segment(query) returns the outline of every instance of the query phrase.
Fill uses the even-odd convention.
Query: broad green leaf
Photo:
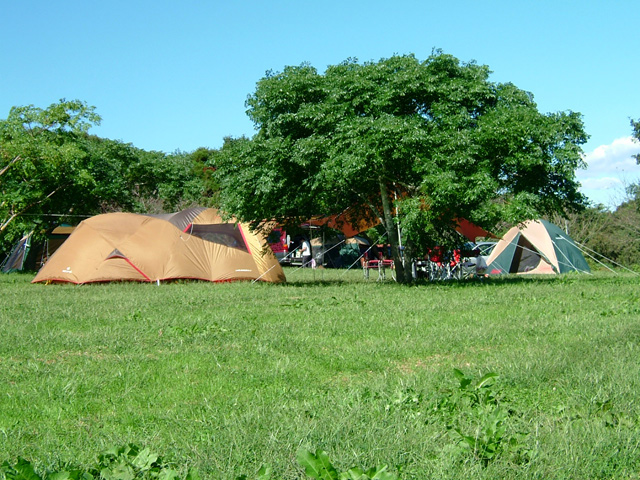
[[[396,480],[397,476],[387,471],[388,467],[387,465],[382,465],[384,466],[378,467],[372,471],[368,471],[369,477],[373,480]]]
[[[477,388],[482,388],[486,385],[491,381],[500,376],[496,373],[491,372],[486,374],[480,379],[478,383]]]
[[[346,472],[341,473],[339,478],[341,479],[339,480],[360,480],[363,478],[364,472],[361,468],[357,467],[355,467],[350,469]]]
[[[167,468],[162,468],[158,474],[158,480],[177,480],[180,478],[178,472],[174,470]]]
[[[318,450],[316,453],[317,458],[321,465],[324,470],[326,480],[336,480],[338,477],[338,473],[334,467],[331,463],[327,454],[323,450]]]
[[[296,457],[299,464],[305,469],[305,473],[309,476],[315,479],[322,479],[322,465],[313,453],[305,449],[300,449],[297,453]]]
[[[201,478],[199,474],[196,469],[189,468],[189,469],[185,478],[185,480],[201,480]]]
[[[272,476],[272,469],[269,465],[264,465],[258,470],[256,480],[271,480]]]
[[[470,378],[466,377],[462,371],[456,368],[454,368],[454,374],[458,379],[460,383],[460,389],[463,390],[467,388],[471,382]]]
[[[133,465],[142,470],[149,470],[152,466],[158,459],[158,455],[152,454],[148,448],[145,448],[138,453],[132,462]]]
[[[49,473],[46,478],[48,480],[72,480],[79,477],[77,476],[79,475],[74,475],[70,472],[66,471],[59,471],[61,472],[57,472]]]
[[[32,464],[28,461],[23,458],[19,457],[16,464],[11,471],[5,473],[8,480],[42,480],[42,478],[36,473]]]
[[[337,480],[338,476],[336,471],[329,461],[328,456],[321,450],[317,450],[316,455],[304,449],[298,450],[297,459],[299,464],[305,468],[305,473],[313,479],[322,480]]]
[[[101,470],[100,475],[104,480],[132,480],[135,478],[135,474],[132,468],[128,464],[121,462],[117,462],[113,467],[109,468],[105,468]]]

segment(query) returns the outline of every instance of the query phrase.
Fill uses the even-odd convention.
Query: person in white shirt
[[[301,244],[302,264],[303,267],[311,267],[312,255],[310,243],[305,239],[303,239]]]

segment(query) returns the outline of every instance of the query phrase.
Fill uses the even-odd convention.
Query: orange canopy
[[[326,226],[342,232],[347,237],[352,237],[361,233],[380,224],[382,220],[378,219],[374,221],[359,220],[355,226],[347,219],[347,211],[343,213],[326,217],[313,218],[307,222],[309,225],[318,226]],[[494,237],[491,233],[463,218],[456,218],[456,231],[469,240],[475,242],[477,237]]]

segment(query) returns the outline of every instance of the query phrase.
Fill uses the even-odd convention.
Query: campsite
[[[500,276],[472,282],[440,282],[410,289],[392,282],[367,282],[359,271],[286,268],[287,284],[197,282],[88,284],[84,286],[31,284],[32,274],[16,273],[0,276],[0,352],[3,386],[0,402],[0,457],[12,461],[19,456],[33,462],[37,471],[62,469],[64,465],[93,465],[97,454],[132,443],[163,457],[182,476],[192,467],[204,478],[256,478],[261,466],[271,466],[273,479],[306,478],[295,456],[300,449],[325,451],[338,471],[387,465],[400,478],[633,478],[640,469],[637,452],[640,436],[638,392],[640,341],[637,277],[627,273],[568,274],[560,276]],[[462,436],[476,433],[482,443],[471,449]],[[497,375],[481,387],[478,380],[489,374]],[[471,382],[464,389],[455,369]]]
[[[640,479],[640,131],[636,21],[632,0],[606,3],[524,2],[495,2],[41,2],[8,2],[3,11],[0,116],[0,480],[507,480]]]
[[[461,216],[447,217],[418,205],[405,229],[390,228],[357,203],[322,216],[289,210],[291,202],[278,201],[239,220],[213,207],[209,189],[193,197],[159,198],[159,191],[187,191],[185,181],[205,185],[206,176],[161,178],[155,178],[141,203],[127,203],[127,191],[104,213],[98,201],[82,215],[51,214],[51,204],[32,216],[7,216],[3,247],[8,255],[0,276],[0,375],[4,389],[0,401],[0,474],[9,480],[21,478],[99,478],[118,480],[137,478],[223,479],[374,478],[381,480],[439,478],[634,478],[639,470],[640,404],[638,400],[640,312],[635,236],[640,198],[630,199],[612,213],[593,206],[566,218],[518,216],[493,233]],[[157,161],[189,171],[208,172],[200,157],[218,161],[217,151],[158,157]],[[316,268],[303,268],[301,258],[285,261],[301,245],[304,233],[311,242]],[[402,207],[406,192],[388,192],[381,186],[380,207],[392,197]],[[255,224],[277,226],[272,232],[253,229]],[[23,264],[29,244],[35,258]]]
[[[4,192],[22,192],[23,196],[9,195],[2,207],[2,249],[7,255],[0,277],[0,378],[4,387],[0,401],[0,474],[8,480],[28,478],[178,479],[221,479],[376,478],[380,480],[439,478],[634,478],[640,470],[637,449],[640,439],[638,390],[640,333],[636,244],[640,197],[635,195],[612,212],[580,203],[568,164],[565,196],[578,213],[557,217],[554,204],[556,187],[539,188],[540,178],[525,174],[527,195],[513,196],[514,204],[494,197],[510,188],[508,175],[499,175],[500,189],[469,191],[459,179],[470,172],[459,161],[452,165],[456,182],[437,181],[430,186],[446,198],[440,204],[400,184],[365,180],[355,167],[353,183],[363,190],[337,198],[342,173],[305,198],[288,183],[263,181],[290,164],[276,156],[257,163],[249,141],[230,142],[227,148],[166,155],[83,135],[83,121],[92,119],[92,109],[82,103],[64,102],[45,111],[30,106],[0,124],[19,134],[2,146],[13,150],[2,170]],[[21,115],[31,115],[44,140],[35,150],[73,155],[88,162],[62,196],[51,174],[29,180],[40,188],[23,188],[24,177],[44,156],[22,157],[26,132]],[[115,151],[112,161],[135,172],[106,198],[99,180],[101,155]],[[317,268],[303,268],[302,258],[279,264],[303,242],[306,227]],[[50,132],[49,116],[58,115],[78,135]],[[568,143],[557,144],[563,159],[577,162],[579,149],[561,153]],[[20,270],[29,244],[37,266]],[[242,170],[249,178],[232,173],[245,162],[264,167]],[[437,55],[430,62],[450,65],[451,58]],[[93,175],[95,190],[85,189],[86,175]],[[274,240],[260,225],[277,226]],[[592,257],[594,253],[604,253],[611,267]],[[415,179],[414,162],[402,174]],[[52,140],[70,142],[64,152]],[[479,247],[495,244],[487,257]],[[414,63],[409,56],[388,61]],[[567,117],[556,128],[573,124]],[[543,159],[554,166],[554,153]]]

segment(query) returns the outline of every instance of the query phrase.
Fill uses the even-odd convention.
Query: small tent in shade
[[[242,280],[258,280],[270,282],[285,282],[283,270],[263,237],[251,231],[243,224],[223,221],[217,210],[197,207],[172,214],[151,216],[129,213],[111,213],[96,216],[81,222],[65,242],[44,265],[32,282],[67,282],[79,284],[92,282],[131,281],[153,282],[178,279],[195,279],[216,282]]]
[[[569,236],[557,226],[544,220],[528,221],[510,229],[496,245],[487,261],[487,273],[492,274],[555,274],[573,271],[584,272],[590,272],[589,266],[580,250]]]
[[[73,231],[75,227],[65,224],[57,226],[46,234],[44,241],[32,244],[32,232],[22,237],[15,245],[12,249],[9,255],[0,266],[0,272],[5,273],[9,273],[17,271],[34,270],[41,268],[44,263],[70,235]]]

